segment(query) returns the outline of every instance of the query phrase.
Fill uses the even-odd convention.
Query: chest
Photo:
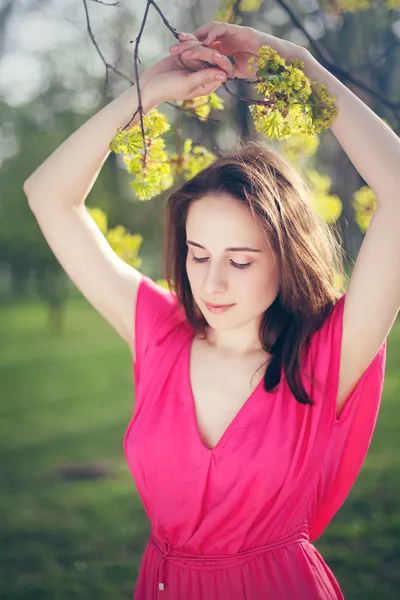
[[[247,357],[229,357],[205,347],[201,341],[195,339],[192,343],[189,366],[191,390],[197,428],[200,437],[208,448],[214,448],[228,429],[258,386],[262,384],[266,366],[269,359],[268,353],[263,352],[255,353]]]

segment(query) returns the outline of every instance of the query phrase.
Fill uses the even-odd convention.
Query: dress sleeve
[[[145,363],[151,356],[151,350],[174,324],[178,313],[178,307],[175,294],[155,283],[152,279],[143,274],[138,289],[135,314],[135,358],[134,363],[135,385],[137,386]]]
[[[316,493],[313,503],[313,517],[310,523],[310,536],[312,541],[318,538],[346,499],[360,471],[369,448],[379,412],[384,380],[386,357],[386,339],[350,393],[340,415],[336,419],[336,401],[338,388],[345,294],[338,300],[329,316],[313,337],[311,345],[313,372],[320,386],[316,394],[321,410],[320,421],[326,437],[323,447],[321,470],[319,475]]]

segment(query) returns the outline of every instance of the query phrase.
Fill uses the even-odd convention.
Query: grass
[[[133,387],[130,354],[125,344],[82,298],[71,300],[67,308],[65,333],[57,338],[47,331],[47,315],[43,305],[33,301],[2,306],[0,310],[0,372],[1,392],[0,415],[0,598],[10,600],[72,600],[76,599],[117,600],[132,598],[141,558],[149,536],[149,524],[123,456],[123,438],[133,407]],[[400,485],[399,465],[400,325],[398,321],[389,337],[386,379],[381,410],[371,448],[359,477],[348,498],[325,532],[315,544],[338,579],[346,600],[398,599],[400,586],[400,514],[398,496]],[[86,476],[68,474],[64,469],[72,467],[86,468]],[[96,469],[103,470],[105,477],[95,477]]]

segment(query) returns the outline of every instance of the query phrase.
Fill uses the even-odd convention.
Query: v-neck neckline
[[[195,332],[191,331],[189,334],[186,346],[185,366],[186,382],[187,395],[189,400],[191,417],[195,433],[203,450],[212,455],[219,450],[219,448],[228,436],[234,427],[248,405],[263,384],[264,380],[263,376],[260,381],[242,405],[217,442],[214,447],[211,448],[206,445],[201,436],[197,421],[195,401],[191,380],[191,353],[192,347],[195,337]]]

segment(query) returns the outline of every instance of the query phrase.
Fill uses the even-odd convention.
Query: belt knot
[[[160,566],[162,571],[159,571],[159,576],[158,581],[159,579],[158,587],[160,591],[164,590],[165,577],[165,573],[166,559],[170,556],[171,552],[172,546],[167,536],[161,542],[158,547],[162,555],[163,559]]]
[[[191,562],[193,567],[198,569],[217,568],[222,564],[234,566],[245,562],[254,557],[265,553],[271,550],[297,543],[304,543],[310,541],[307,524],[302,524],[301,526],[278,539],[260,546],[254,547],[237,553],[232,555],[221,554],[215,555],[202,555],[198,554],[194,555],[174,549],[170,541],[166,536],[161,540],[157,539],[152,532],[150,538],[150,540],[160,552],[162,559],[159,565],[158,572],[158,589],[162,591],[165,589],[165,573],[167,560],[173,559],[185,561],[186,565]]]

